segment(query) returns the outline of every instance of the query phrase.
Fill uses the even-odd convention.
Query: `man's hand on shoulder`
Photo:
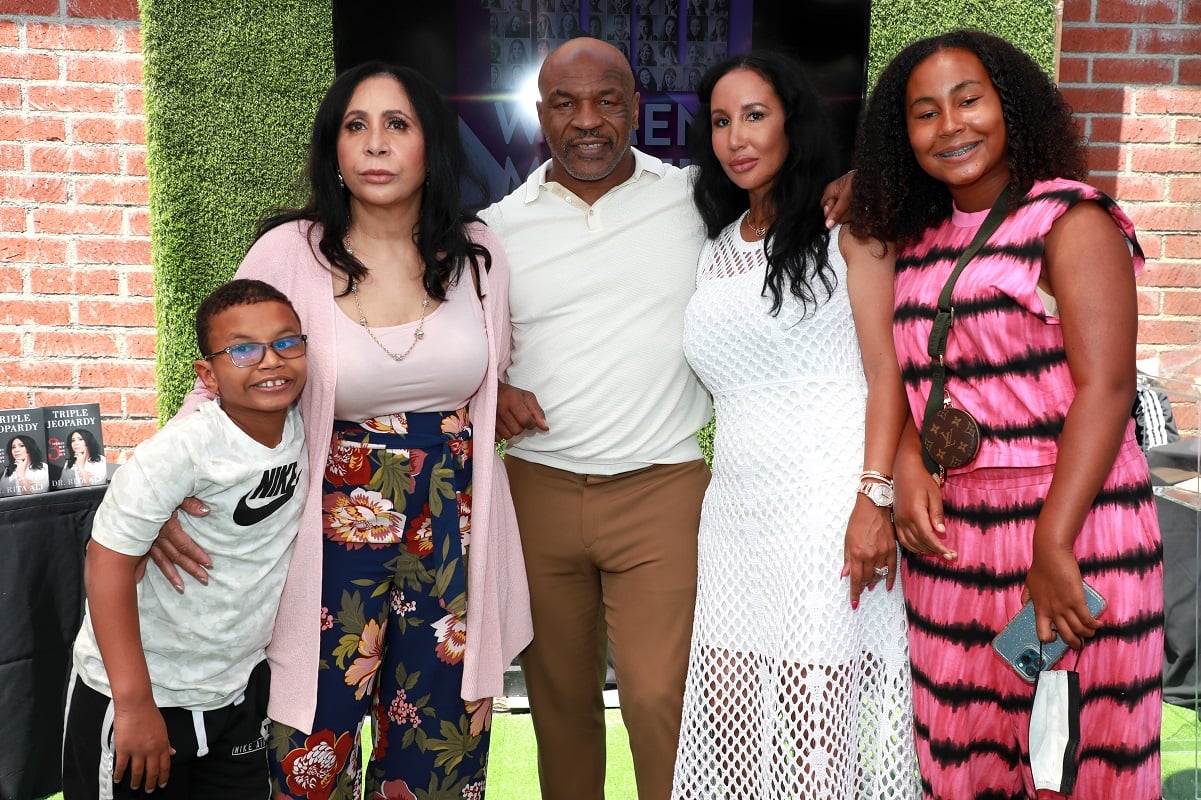
[[[544,413],[534,393],[500,382],[498,388],[496,426],[496,436],[498,440],[510,438],[526,430],[549,430]]]

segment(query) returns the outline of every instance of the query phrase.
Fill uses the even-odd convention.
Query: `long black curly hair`
[[[868,103],[860,128],[855,149],[851,228],[857,235],[902,243],[913,242],[926,230],[951,216],[951,197],[946,185],[930,176],[920,167],[909,143],[905,102],[908,80],[918,65],[937,52],[953,48],[970,52],[981,61],[1000,97],[1008,145],[1009,190],[1011,198],[1022,197],[1034,182],[1058,177],[1082,180],[1087,172],[1084,149],[1071,110],[1051,80],[1029,56],[1002,38],[978,31],[962,29],[916,41],[896,55],[882,73]]]
[[[414,69],[379,61],[370,61],[347,70],[334,80],[320,104],[313,123],[306,174],[309,186],[309,199],[303,207],[274,213],[259,224],[256,239],[274,228],[297,219],[321,224],[322,236],[317,246],[327,261],[357,283],[367,275],[367,268],[345,248],[344,240],[350,225],[349,193],[340,180],[337,145],[343,117],[355,90],[364,80],[379,75],[388,75],[399,81],[414,108],[424,138],[427,178],[414,240],[425,265],[423,285],[431,298],[446,300],[445,286],[459,278],[468,260],[488,271],[492,262],[488,250],[470,240],[464,226],[479,219],[462,208],[460,178],[471,175],[458,130],[458,121],[430,81]]]
[[[820,303],[814,284],[820,281],[827,299],[838,282],[828,260],[829,235],[820,203],[822,192],[833,175],[834,163],[830,129],[823,103],[799,64],[785,54],[758,49],[726,60],[707,70],[696,90],[701,104],[691,127],[691,151],[696,170],[693,187],[694,202],[712,239],[750,207],[748,195],[727,177],[712,147],[711,98],[715,84],[725,75],[739,69],[750,69],[768,81],[781,101],[785,116],[785,133],[788,139],[788,154],[772,186],[771,199],[776,214],[764,241],[768,262],[763,294],[771,293],[773,316],[782,308],[785,279],[791,295],[800,300],[806,313]]]

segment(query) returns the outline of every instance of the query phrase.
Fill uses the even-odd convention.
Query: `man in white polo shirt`
[[[695,437],[711,416],[710,398],[683,358],[683,312],[695,284],[695,269],[705,232],[691,201],[689,173],[631,148],[631,134],[638,126],[638,99],[630,66],[619,50],[598,40],[577,37],[552,52],[539,73],[539,117],[552,157],[515,191],[488,209],[483,216],[502,239],[511,264],[512,360],[498,410],[498,435],[508,438],[506,458],[529,576],[535,636],[522,659],[538,745],[543,800],[603,799],[605,737],[602,692],[607,630],[641,800],[668,800],[677,743],[696,584],[696,543],[701,501],[710,476]]]

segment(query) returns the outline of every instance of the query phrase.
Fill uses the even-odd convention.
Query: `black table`
[[[0,498],[0,799],[23,800],[54,794],[61,790],[61,745],[65,688],[70,669],[71,646],[83,618],[83,561],[95,511],[103,498],[106,486],[62,490],[34,495]]]

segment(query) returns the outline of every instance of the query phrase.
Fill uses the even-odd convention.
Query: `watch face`
[[[864,481],[860,490],[875,504],[882,507],[889,506],[893,504],[894,495],[893,488],[885,484],[872,481]]]

